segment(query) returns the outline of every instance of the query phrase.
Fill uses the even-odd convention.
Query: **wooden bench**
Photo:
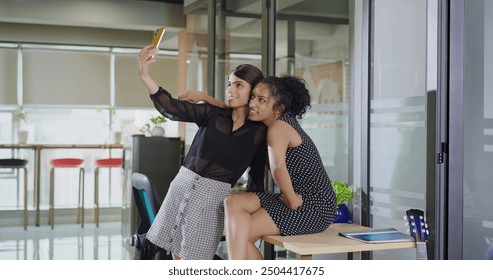
[[[339,232],[344,231],[355,231],[364,230],[370,228],[354,224],[333,224],[326,231],[315,234],[292,236],[266,236],[261,239],[266,242],[285,249],[294,253],[296,253],[298,259],[312,259],[312,256],[318,254],[345,253],[368,251],[415,248],[415,242],[402,242],[388,243],[370,244],[350,239],[339,235]]]

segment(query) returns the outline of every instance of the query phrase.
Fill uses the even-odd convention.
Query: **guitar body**
[[[406,215],[405,220],[406,218],[409,228],[410,234],[414,239],[416,243],[417,257],[418,260],[428,260],[427,251],[427,247],[428,227],[425,220],[423,211],[418,209],[410,209],[406,211]]]

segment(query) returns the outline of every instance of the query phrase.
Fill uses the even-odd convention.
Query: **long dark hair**
[[[237,77],[248,82],[251,86],[251,92],[259,82],[264,79],[264,76],[261,70],[254,66],[250,64],[242,64],[231,70],[230,74],[234,74]]]
[[[310,102],[310,94],[306,87],[303,79],[293,76],[284,76],[282,77],[268,76],[260,83],[268,85],[271,96],[275,98],[276,102],[273,108],[275,109],[280,108],[282,104],[284,107],[282,114],[289,113],[293,114],[296,118],[301,119],[308,109],[311,107]]]

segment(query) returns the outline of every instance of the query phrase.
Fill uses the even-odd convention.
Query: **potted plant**
[[[145,124],[141,130],[143,132],[148,131],[151,136],[164,136],[165,131],[161,124],[166,122],[166,118],[163,116],[153,116],[150,118],[150,122],[154,125],[151,129],[151,124],[147,123]]]
[[[27,112],[24,110],[23,106],[18,106],[18,107],[14,113],[13,116],[14,121],[17,122],[22,122],[22,121],[26,122],[28,121]]]
[[[333,223],[352,223],[349,209],[346,203],[353,200],[352,185],[348,186],[344,181],[333,181],[331,183],[336,197],[338,208],[338,212],[336,217]]]

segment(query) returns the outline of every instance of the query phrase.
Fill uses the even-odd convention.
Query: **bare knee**
[[[240,207],[241,201],[241,200],[237,194],[234,194],[229,196],[224,199],[224,207],[225,211],[229,212],[241,209]]]
[[[252,213],[260,208],[260,203],[259,199],[255,194],[251,193],[236,193],[238,194],[233,194],[225,198],[224,203],[224,207],[226,212],[239,212],[239,211],[243,212]]]

